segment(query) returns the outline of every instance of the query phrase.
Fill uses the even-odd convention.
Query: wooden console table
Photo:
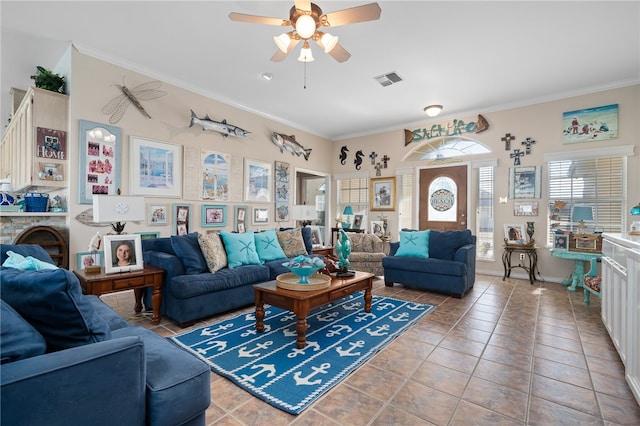
[[[103,269],[101,273],[95,274],[87,274],[85,270],[74,270],[74,273],[78,278],[84,293],[99,296],[103,294],[108,293],[133,289],[135,296],[135,312],[139,314],[142,310],[142,289],[148,287],[153,287],[152,299],[153,311],[152,324],[159,324],[161,320],[160,309],[162,297],[161,291],[164,274],[164,270],[150,265],[144,265],[144,269],[135,271],[110,274],[105,274]]]

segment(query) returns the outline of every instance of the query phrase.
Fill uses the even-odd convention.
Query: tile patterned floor
[[[213,425],[492,425],[597,425],[640,425],[640,409],[625,382],[622,363],[600,319],[600,299],[591,297],[591,307],[584,306],[582,291],[571,293],[557,283],[537,283],[531,286],[528,281],[508,278],[506,282],[497,277],[478,275],[473,291],[461,299],[396,286],[387,289],[379,278],[374,283],[374,293],[424,303],[436,304],[438,308],[401,336],[297,417],[276,409],[245,392],[224,378],[213,374],[211,382],[212,397],[206,423]],[[113,307],[131,322],[167,336],[185,331],[166,318],[157,327],[151,324],[151,315],[134,315],[132,291],[102,296],[103,300]],[[222,318],[218,316],[200,322],[193,327]]]

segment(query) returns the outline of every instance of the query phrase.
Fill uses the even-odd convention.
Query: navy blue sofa
[[[205,410],[210,405],[210,369],[204,362],[151,331],[131,325],[96,296],[83,295],[78,279],[69,270],[25,270],[3,267],[0,271],[1,294],[0,309],[0,357],[0,395],[1,401],[0,424],[8,425],[205,425]],[[53,264],[49,255],[42,247],[34,245],[1,245],[1,263],[5,262],[9,251]]]
[[[144,263],[153,265],[165,270],[162,292],[161,315],[172,319],[183,327],[192,325],[196,320],[254,304],[254,294],[253,285],[275,279],[280,274],[289,272],[282,264],[290,259],[286,258],[270,261],[257,265],[245,265],[233,268],[225,267],[213,273],[209,272],[208,266],[200,248],[197,237],[198,232],[187,235],[157,238],[142,241]],[[301,232],[307,254],[311,254],[313,249],[310,227],[302,227]],[[146,308],[152,306],[150,290],[144,293],[144,303]]]
[[[399,247],[399,242],[391,242],[390,247],[390,254],[382,259],[385,285],[389,287],[396,283],[415,288],[453,295],[460,298],[472,288],[475,282],[476,236],[472,235],[470,230],[459,230],[445,231],[429,230],[428,258],[394,256]]]

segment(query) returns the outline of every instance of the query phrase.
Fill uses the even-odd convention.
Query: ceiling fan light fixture
[[[284,53],[288,53],[288,48],[291,43],[291,38],[289,34],[287,33],[283,33],[278,36],[274,36],[274,41],[278,48]]]
[[[324,33],[321,37],[319,43],[321,47],[323,47],[325,53],[328,53],[332,51],[338,43],[338,36],[334,36],[328,33]]]
[[[442,105],[430,105],[426,107],[425,106],[424,111],[428,116],[432,117],[436,117],[442,111],[443,107]]]
[[[306,39],[305,41],[302,48],[300,52],[300,56],[298,57],[298,61],[303,62],[310,62],[314,61],[311,50],[309,44],[309,43]]]
[[[302,15],[296,20],[295,25],[295,29],[299,36],[303,39],[307,39],[313,36],[316,30],[316,22],[311,15]]]

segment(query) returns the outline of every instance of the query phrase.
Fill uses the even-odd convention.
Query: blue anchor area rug
[[[265,305],[265,330],[261,333],[256,333],[254,311],[246,313],[169,338],[173,342],[191,352],[209,364],[214,372],[226,377],[255,396],[280,409],[293,414],[298,414],[421,318],[436,307],[373,295],[371,313],[364,312],[363,291],[312,311],[307,320],[306,347],[298,350],[296,343],[295,314],[269,305]]]

